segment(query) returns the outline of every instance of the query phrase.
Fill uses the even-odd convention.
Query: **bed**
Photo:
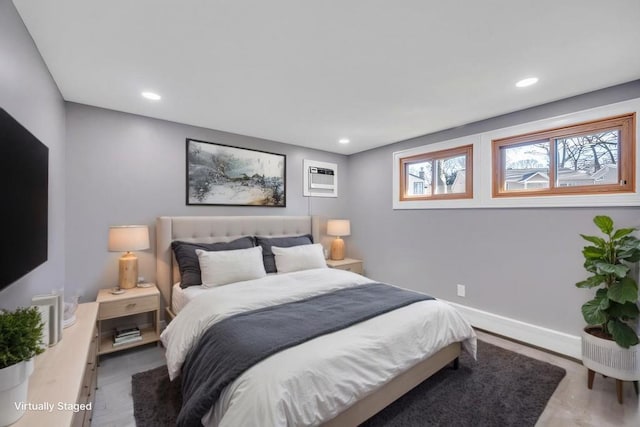
[[[225,388],[217,401],[201,419],[204,425],[315,425],[342,426],[359,425],[440,369],[457,360],[462,347],[475,356],[475,335],[469,324],[451,306],[438,301],[430,300],[414,303],[341,330],[311,340],[273,355],[253,366]],[[209,325],[234,314],[293,299],[303,299],[321,292],[371,284],[372,280],[348,271],[321,268],[274,275],[209,289],[180,290],[176,285],[181,279],[170,246],[174,240],[206,243],[229,242],[243,236],[296,236],[311,234],[317,243],[322,239],[320,218],[305,216],[266,216],[220,217],[159,217],[156,224],[157,266],[157,283],[170,318],[174,318],[163,334],[163,342],[167,348],[167,362],[171,377],[179,375],[186,356]],[[379,334],[389,334],[391,341],[382,345],[377,342]],[[416,333],[426,327],[433,329],[433,334]],[[220,313],[206,312],[215,309]]]

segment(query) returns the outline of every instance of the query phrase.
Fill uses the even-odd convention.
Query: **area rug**
[[[478,340],[478,362],[465,353],[461,356],[459,369],[445,368],[363,424],[367,427],[481,426],[534,426],[554,391],[566,372],[562,368],[521,355]],[[182,402],[179,381],[169,382],[166,365],[149,371],[132,375],[132,390],[135,420],[138,427],[174,426]]]

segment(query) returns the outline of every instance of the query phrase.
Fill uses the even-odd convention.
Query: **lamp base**
[[[126,252],[123,256],[119,258],[119,279],[118,284],[121,289],[129,289],[133,288],[137,285],[138,273],[138,260],[136,256],[130,252]]]
[[[332,260],[343,260],[345,257],[345,251],[344,240],[339,237],[335,237],[337,238],[332,242],[331,249],[331,256],[330,256]]]

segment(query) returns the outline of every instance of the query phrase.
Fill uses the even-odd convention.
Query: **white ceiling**
[[[227,0],[116,0],[102,1],[70,0],[13,0],[65,100],[345,154],[352,153],[640,78],[640,0],[486,0],[480,1],[410,0]],[[516,80],[537,75],[539,84],[523,89],[514,87]],[[146,89],[162,94],[162,100],[154,103],[139,96]],[[338,138],[351,138],[351,144],[338,145]]]

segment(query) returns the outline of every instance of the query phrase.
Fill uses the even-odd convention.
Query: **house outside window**
[[[630,192],[635,191],[635,142],[634,137],[635,113],[570,126],[499,139],[492,142],[493,158],[493,197],[506,197],[576,194]]]
[[[424,194],[424,182],[414,182],[413,185],[413,194],[416,195],[420,195]]]

